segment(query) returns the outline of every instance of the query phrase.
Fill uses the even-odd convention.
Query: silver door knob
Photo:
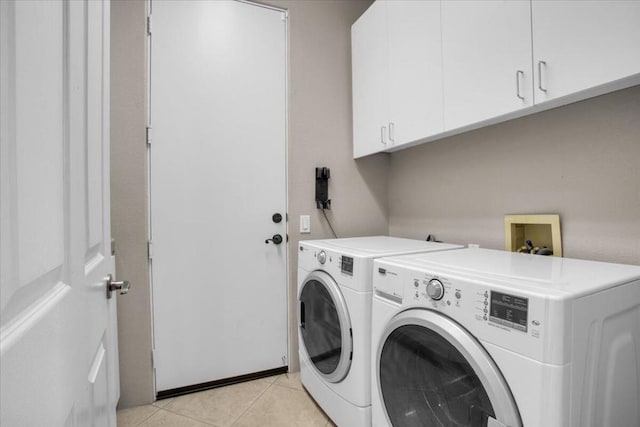
[[[109,300],[112,296],[112,292],[119,291],[120,295],[124,295],[127,294],[131,286],[129,281],[126,280],[122,281],[113,281],[113,277],[110,273],[106,279],[107,297]]]

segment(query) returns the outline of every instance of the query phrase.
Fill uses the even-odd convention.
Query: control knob
[[[437,279],[431,279],[427,285],[426,290],[428,296],[434,300],[439,300],[443,298],[444,294],[444,288],[441,282]]]
[[[320,263],[321,264],[325,264],[326,260],[326,255],[325,251],[320,251],[317,257],[317,258]]]

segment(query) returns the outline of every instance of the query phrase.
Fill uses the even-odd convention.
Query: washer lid
[[[376,359],[376,370],[378,389],[389,422],[396,427],[420,425],[425,426],[461,426],[502,425],[514,427],[521,426],[520,416],[508,386],[492,359],[479,343],[465,330],[451,319],[426,309],[410,309],[394,317],[383,335]]]
[[[298,313],[300,344],[300,349],[305,352],[310,363],[320,375],[330,382],[339,382],[348,374],[351,364],[353,344],[350,319],[345,300],[336,282],[326,273],[322,271],[315,271],[308,275],[301,287],[298,298]]]
[[[458,245],[417,240],[385,236],[370,236],[363,237],[302,241],[301,244],[310,246],[320,249],[328,249],[354,256],[367,257],[376,258],[376,257],[400,255],[401,254],[435,251],[463,248],[463,246]]]
[[[392,265],[399,267],[422,270],[446,275],[451,274],[462,275],[470,278],[500,281],[540,295],[562,298],[583,296],[635,280],[640,279],[640,266],[627,265],[547,256],[525,254],[494,250],[472,248],[453,251],[433,252],[394,257],[375,261],[381,265]]]

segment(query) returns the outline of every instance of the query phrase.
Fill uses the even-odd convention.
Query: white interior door
[[[264,241],[278,233],[286,240],[286,16],[284,12],[235,1],[154,1],[152,5],[151,66],[151,122],[153,137],[150,145],[153,302],[156,388],[159,394],[175,389],[287,366],[286,241],[280,244]],[[284,220],[276,224],[271,216],[279,213]]]
[[[115,298],[107,299],[104,277],[113,272],[110,235],[109,180],[109,1],[20,1],[2,0],[0,4],[1,144],[0,363],[0,426],[116,426],[115,408],[119,393],[115,319]]]

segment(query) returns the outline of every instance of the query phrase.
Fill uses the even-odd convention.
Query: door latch
[[[127,294],[131,286],[129,281],[126,280],[122,281],[113,281],[113,277],[110,273],[106,279],[106,290],[108,300],[112,297],[112,292],[119,291],[121,296]]]

